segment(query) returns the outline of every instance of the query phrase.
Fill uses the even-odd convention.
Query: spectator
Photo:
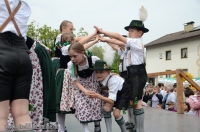
[[[194,115],[195,117],[195,113],[196,114],[194,110],[191,110],[190,104],[188,102],[184,102],[183,106],[184,104],[183,109],[184,107],[184,114],[190,115]]]
[[[168,105],[168,111],[170,111],[177,112],[175,108],[175,103],[173,101],[169,101],[166,105]]]
[[[196,116],[200,117],[200,93],[198,90],[195,96],[194,93],[188,86],[185,90],[185,96],[189,98],[186,99],[186,103],[187,101],[190,105],[191,107],[191,111],[192,109],[195,113],[195,117]]]
[[[168,110],[168,105],[165,105],[168,104],[169,101],[171,101],[175,103],[176,103],[176,97],[174,93],[173,94],[173,90],[174,90],[172,85],[168,85],[167,88],[167,96],[166,94],[165,98],[163,102],[164,104],[163,105],[165,108],[164,109]]]
[[[163,104],[158,104],[157,107],[159,109],[163,109]]]
[[[150,84],[148,84],[145,90],[145,92],[143,98],[143,102],[147,103],[148,105],[149,95],[153,94],[153,88],[151,87],[154,87]]]
[[[156,108],[159,103],[162,103],[162,98],[163,98],[161,94],[160,93],[159,94],[160,90],[158,86],[155,86],[153,89],[153,94],[147,95],[149,96],[145,98],[148,98],[148,101],[150,101],[150,107]]]

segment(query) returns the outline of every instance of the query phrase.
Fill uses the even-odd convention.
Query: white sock
[[[65,130],[65,114],[61,114],[59,113],[57,114],[58,118],[58,132],[64,132]]]
[[[82,124],[84,131],[85,132],[90,132],[88,125],[88,123],[82,123]]]
[[[130,108],[131,116],[130,115],[131,119],[131,121],[134,125],[135,124],[134,117],[135,115],[133,113],[133,108]]]
[[[131,113],[133,110],[131,112],[131,108],[129,108],[127,109],[128,115],[128,121],[130,124],[131,120]]]

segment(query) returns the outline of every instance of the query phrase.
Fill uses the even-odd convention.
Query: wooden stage
[[[178,114],[176,112],[172,112],[164,110],[157,109],[149,107],[144,107],[145,111],[145,132],[200,132],[200,119],[199,117],[195,117],[190,115]],[[66,115],[66,120],[65,122],[68,132],[83,132],[83,130],[82,126],[73,115],[69,114],[70,115]],[[117,124],[114,120],[112,122],[113,132],[120,132],[120,130]],[[106,128],[105,126],[104,119],[102,119],[101,124],[101,132],[106,132]],[[90,131],[93,132],[94,125],[93,123],[89,123]],[[127,121],[127,114],[126,114],[124,115],[123,115],[126,121]]]

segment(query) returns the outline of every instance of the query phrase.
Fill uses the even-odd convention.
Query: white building
[[[190,22],[185,24],[184,25],[184,30],[166,35],[145,45],[146,51],[146,64],[147,73],[161,72],[179,69],[182,69],[190,73],[195,77],[200,77],[200,26],[194,28],[194,22]],[[149,81],[153,83],[155,82],[155,78],[149,78]],[[169,76],[159,76],[162,77],[171,77]]]

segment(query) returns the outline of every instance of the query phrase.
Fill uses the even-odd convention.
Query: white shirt
[[[164,90],[161,90],[160,93],[162,94],[163,98],[162,102],[163,100],[164,102],[165,97],[167,94],[168,93]]]
[[[127,53],[128,60],[128,64],[131,65],[138,65],[144,63],[144,52],[143,47],[141,43],[142,43],[142,39],[140,38],[135,39],[129,38],[127,38],[127,44],[124,44],[128,47],[130,47],[130,50],[128,50],[128,55]],[[129,59],[131,59],[131,63],[130,61]]]
[[[123,50],[119,48],[118,49],[118,55],[119,55],[121,60],[123,60],[123,64],[122,63],[122,61],[119,66],[119,70],[120,72],[127,71],[128,61],[128,60],[125,50]],[[122,70],[122,65],[123,65],[123,69]]]
[[[68,48],[69,50],[70,45],[66,45],[68,46],[63,46],[61,49],[62,55],[67,56],[65,55],[69,55],[68,52]]]
[[[61,41],[61,38],[62,34],[59,34],[56,38],[55,45],[56,43]]]
[[[114,101],[116,101],[117,97],[117,92],[121,90],[123,86],[124,80],[124,79],[120,77],[120,76],[110,74],[110,75],[108,75],[101,83],[104,85],[102,86],[106,86],[107,82],[108,81],[108,98]],[[110,77],[112,75],[111,79]],[[109,79],[109,82],[108,80]]]
[[[60,50],[62,54],[62,55],[67,56],[65,55],[69,55],[68,52],[69,46],[71,45],[66,45],[68,46],[63,46]],[[56,38],[55,45],[57,42],[61,42],[61,38],[62,34],[59,34]]]
[[[18,11],[14,17],[17,24],[23,37],[26,39],[26,35],[28,30],[28,26],[27,23],[29,19],[29,17],[31,14],[31,10],[27,3],[23,1],[22,1],[20,9]],[[5,3],[4,0],[0,0],[0,26],[4,23],[9,16],[9,12],[8,11]],[[18,34],[14,25],[12,21],[11,20],[3,30],[2,33],[5,32],[9,31],[16,34],[17,36]],[[20,0],[8,0],[12,13],[17,6]]]
[[[175,104],[175,108],[176,106],[176,97],[174,93],[172,92],[170,93],[169,94],[167,98],[166,103],[166,104],[170,101],[174,102]],[[165,109],[168,110],[168,105],[165,105]]]
[[[79,79],[77,77],[73,76],[72,72],[72,68],[73,64],[71,60],[69,63],[68,61],[68,65],[67,63],[68,67],[67,69],[68,73],[72,76],[72,79],[73,81]],[[85,65],[81,66],[78,65],[78,71],[81,71],[85,69],[88,69],[89,67],[88,59],[86,59],[87,61]],[[96,56],[91,56],[93,66],[97,60],[99,60],[101,59]],[[85,58],[87,58],[86,55]]]

